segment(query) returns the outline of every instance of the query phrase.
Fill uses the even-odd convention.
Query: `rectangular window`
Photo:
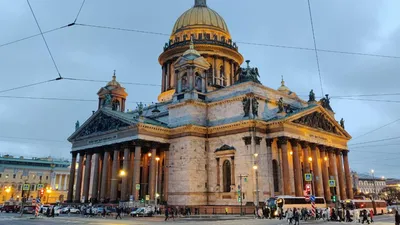
[[[6,174],[5,178],[8,178],[9,176],[10,175]]]
[[[48,180],[48,176],[46,176],[46,180]]]
[[[42,176],[40,176],[39,179],[42,180]]]
[[[198,39],[201,40],[203,38],[203,34],[199,33],[198,35]]]
[[[2,175],[0,172],[0,177],[1,179]]]
[[[13,179],[17,178],[16,177],[16,174],[13,174]]]

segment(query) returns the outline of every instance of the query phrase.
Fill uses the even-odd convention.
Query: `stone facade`
[[[144,199],[146,195],[150,195],[150,202],[160,200],[171,205],[238,205],[238,190],[243,203],[257,205],[267,199],[279,195],[303,196],[305,173],[313,173],[315,194],[330,201],[332,188],[328,185],[328,180],[336,180],[336,193],[340,199],[353,198],[347,143],[351,137],[335,119],[328,97],[315,101],[310,92],[310,101],[302,100],[283,83],[277,90],[262,85],[258,79],[259,70],[250,66],[250,60],[244,68],[239,67],[243,60],[226,27],[220,27],[209,21],[198,22],[197,20],[178,21],[175,30],[159,59],[162,69],[162,88],[158,103],[147,107],[139,104],[135,111],[124,112],[123,107],[111,107],[104,102],[125,102],[127,94],[114,77],[99,93],[99,109],[68,139],[72,144],[72,161],[79,164],[76,177],[71,178],[68,201],[112,202]],[[204,1],[196,1],[193,8],[186,13],[197,15],[210,10]],[[217,33],[216,40],[203,40],[198,30]],[[93,178],[93,170],[85,167],[95,168],[102,172],[100,176]],[[215,65],[220,65],[222,60],[221,71],[215,71]],[[180,42],[187,32],[191,33],[186,40]],[[122,170],[125,175],[119,177]],[[218,84],[215,80],[224,81]]]

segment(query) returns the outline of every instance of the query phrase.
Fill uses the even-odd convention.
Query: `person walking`
[[[120,207],[116,207],[116,210],[117,214],[115,219],[117,219],[119,217],[121,219],[122,219],[121,214],[121,208]]]
[[[349,209],[346,209],[346,217],[345,215],[346,219],[346,222],[351,222],[351,220],[352,222],[351,217]]]
[[[165,220],[166,222],[169,218],[169,208],[166,208],[165,211]]]
[[[102,217],[105,218],[106,216],[106,208],[104,206],[102,213]]]
[[[400,211],[396,210],[395,217],[395,225],[400,225],[400,217],[399,212]]]
[[[55,211],[55,206],[53,206],[51,210],[51,217],[53,217],[54,219]]]
[[[371,223],[375,221],[373,221],[374,214],[372,209],[371,208],[370,212],[369,216],[370,214],[370,219]]]
[[[300,218],[300,214],[298,209],[294,208],[293,215],[294,221],[294,225],[299,225],[300,223],[299,224]]]
[[[368,214],[367,210],[363,210],[363,213],[362,218],[363,216],[362,224],[364,224],[365,220],[369,225],[370,223],[368,219]]]

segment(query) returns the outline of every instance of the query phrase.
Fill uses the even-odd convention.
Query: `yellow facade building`
[[[0,159],[0,203],[11,202],[17,203],[21,201],[23,196],[29,199],[41,197],[42,203],[50,203],[63,202],[66,198],[69,176],[70,163],[67,161],[55,160],[49,157],[47,158],[35,158],[27,159],[23,157],[15,158],[10,155],[3,155]],[[44,192],[41,196],[40,191],[41,187],[43,187]]]

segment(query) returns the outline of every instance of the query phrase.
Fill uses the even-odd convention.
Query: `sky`
[[[22,155],[26,157],[45,156],[70,159],[70,143],[66,140],[74,130],[76,121],[84,122],[97,107],[97,91],[107,83],[63,80],[6,92],[1,91],[15,87],[56,78],[58,75],[41,36],[2,46],[6,43],[40,33],[26,0],[0,0],[0,154]],[[400,58],[375,57],[325,52],[318,52],[323,91],[332,96],[331,103],[337,121],[344,117],[346,129],[354,138],[349,144],[351,169],[365,174],[373,168],[377,177],[400,177],[399,156],[400,139],[360,144],[366,142],[400,136],[400,120],[370,134],[375,129],[399,119],[399,95],[353,97],[357,95],[400,93]],[[251,60],[251,65],[259,68],[262,84],[272,88],[279,88],[282,75],[288,87],[306,100],[311,88],[321,97],[321,89],[316,60],[314,51],[243,44],[243,42],[310,48],[314,47],[307,0],[253,0],[249,1],[229,0],[208,0],[207,4],[225,19],[234,41],[238,42],[239,50],[245,58]],[[63,77],[81,78],[108,81],[116,69],[117,80],[123,82],[154,84],[154,86],[124,85],[129,94],[127,108],[134,109],[137,101],[155,102],[160,91],[161,69],[158,59],[169,36],[96,28],[76,25],[45,34],[50,49],[60,72]],[[400,57],[400,1],[396,0],[310,0],[317,48],[328,50],[396,56]],[[135,0],[86,0],[76,23],[123,28],[170,34],[176,19],[186,10],[193,6],[195,0]],[[29,0],[42,30],[46,31],[73,23],[82,4],[82,0]],[[83,99],[92,101],[61,101],[21,99],[16,97],[29,97]],[[336,96],[353,96],[352,99],[334,98]]]

